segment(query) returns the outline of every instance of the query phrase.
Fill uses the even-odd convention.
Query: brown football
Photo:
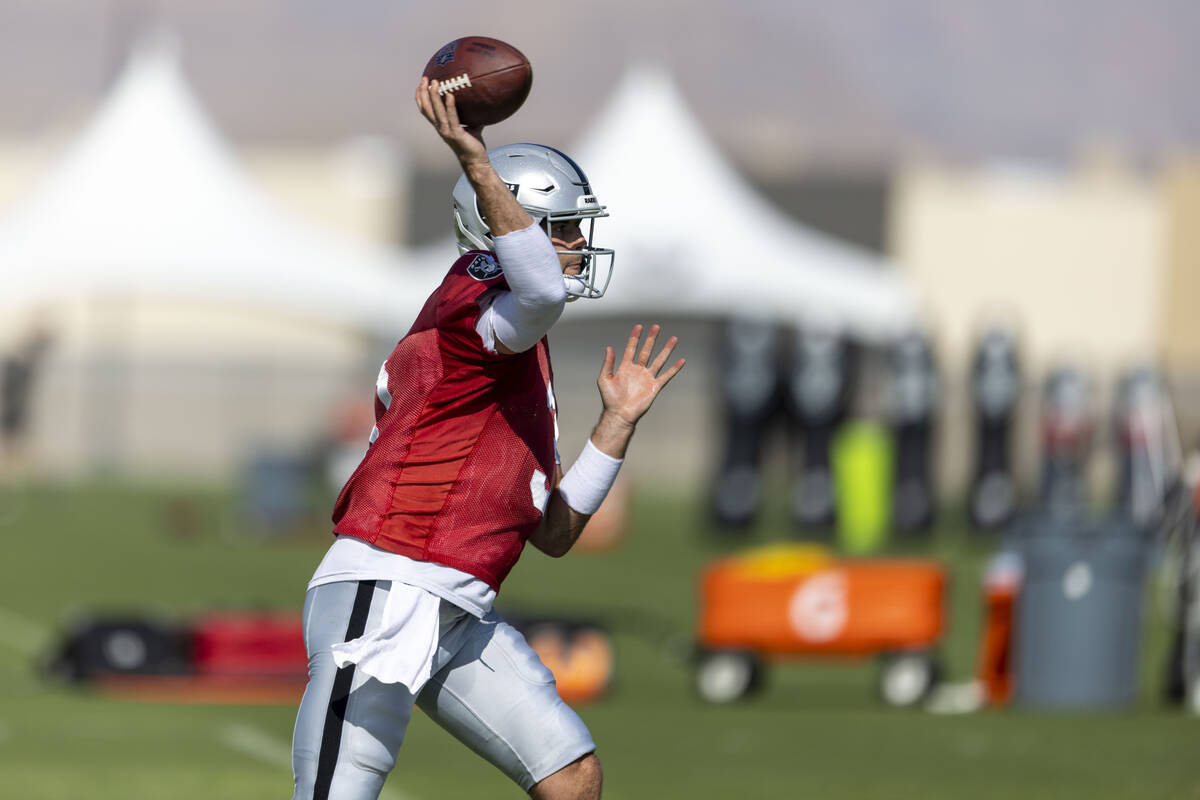
[[[468,36],[453,41],[440,48],[427,63],[423,76],[440,82],[442,93],[453,92],[460,122],[465,125],[484,126],[500,122],[515,113],[528,96],[532,82],[531,64],[520,51],[503,41],[483,36]]]

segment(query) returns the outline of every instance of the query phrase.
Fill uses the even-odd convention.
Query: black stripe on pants
[[[337,670],[325,721],[314,787],[313,800],[328,800],[334,772],[338,757],[346,709],[355,671],[355,664],[350,664]],[[376,581],[360,581],[346,632],[345,641],[356,639],[363,635],[376,585]]]

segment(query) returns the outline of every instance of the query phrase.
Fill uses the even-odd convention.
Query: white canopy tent
[[[607,313],[674,308],[707,314],[740,313],[830,326],[867,339],[888,339],[913,326],[916,300],[900,273],[877,256],[801,226],[767,203],[737,174],[705,136],[667,74],[652,66],[634,67],[571,154],[584,167],[601,202],[610,206],[613,217],[597,224],[599,241],[617,251],[617,270],[605,303]]]
[[[696,316],[747,315],[843,331],[866,340],[888,340],[916,326],[916,298],[903,274],[878,256],[799,225],[755,193],[706,138],[667,74],[656,68],[634,67],[570,153],[586,171],[600,201],[608,206],[612,216],[597,223],[596,244],[616,249],[615,275],[603,300],[573,304],[566,316],[624,316],[668,312]],[[447,241],[415,255],[412,269],[422,285],[432,286],[454,256],[453,244]]]
[[[55,342],[33,406],[47,409],[32,422],[35,459],[43,468],[65,472],[100,467],[157,475],[173,472],[227,475],[264,447],[290,448],[320,436],[349,386],[356,386],[374,334],[393,340],[411,324],[429,290],[413,290],[393,252],[321,232],[280,212],[246,176],[188,88],[171,50],[160,40],[137,50],[100,109],[42,184],[0,221],[0,329],[48,322]],[[363,380],[362,395],[370,398],[369,381]]]
[[[160,42],[138,49],[98,113],[53,172],[28,199],[0,221],[0,306],[27,305],[65,297],[127,297],[199,299],[324,320],[341,325],[392,332],[407,325],[426,295],[413,296],[391,253],[313,230],[277,211],[243,174],[183,80],[171,51]]]

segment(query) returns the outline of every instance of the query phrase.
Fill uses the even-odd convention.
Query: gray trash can
[[[1130,520],[1116,518],[1100,522],[1044,518],[1028,526],[1022,545],[1024,576],[1018,602],[1015,649],[1015,685],[1017,705],[1028,708],[1111,709],[1130,706],[1135,698],[1140,657],[1144,586],[1150,538]]]

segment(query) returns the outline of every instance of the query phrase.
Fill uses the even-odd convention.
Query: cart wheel
[[[895,707],[907,707],[914,706],[928,696],[938,681],[941,669],[932,653],[922,652],[909,652],[891,653],[883,655],[878,686],[881,697],[887,705]]]
[[[698,657],[694,675],[694,686],[700,697],[709,703],[722,704],[736,701],[755,691],[761,685],[762,669],[759,659],[752,652],[733,650],[701,651]]]

